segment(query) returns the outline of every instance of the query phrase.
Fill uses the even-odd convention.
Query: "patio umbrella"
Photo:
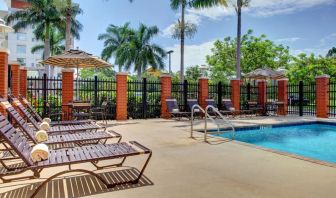
[[[244,76],[245,78],[257,80],[274,80],[284,78],[285,76],[283,72],[275,71],[271,69],[267,68],[263,68],[259,69],[256,69],[256,70],[249,73]]]
[[[91,54],[77,49],[78,50],[71,50],[67,51],[63,54],[50,57],[47,59],[41,62],[43,64],[61,67],[66,68],[77,68],[77,85],[78,85],[79,68],[103,68],[112,66],[112,65],[101,59]],[[78,90],[79,86],[77,86],[77,94]]]

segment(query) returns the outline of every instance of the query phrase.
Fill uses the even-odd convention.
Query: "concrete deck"
[[[202,141],[203,134],[195,132],[196,139],[189,138],[190,133],[189,122],[184,120],[180,122],[160,119],[152,120],[133,120],[125,122],[110,122],[112,129],[122,134],[124,141],[131,140],[137,140],[153,150],[153,156],[145,173],[146,179],[138,186],[131,185],[106,191],[97,187],[92,190],[91,180],[79,179],[84,176],[77,175],[71,180],[67,178],[54,181],[47,192],[39,196],[43,198],[46,193],[50,197],[70,197],[70,191],[79,191],[78,196],[86,196],[104,198],[116,197],[120,198],[141,197],[165,198],[206,197],[268,197],[300,198],[317,197],[335,197],[336,191],[336,168],[329,167],[258,149],[243,145],[236,142],[213,140],[214,144],[209,144]],[[27,182],[36,184],[39,180],[14,182],[7,184],[0,184],[0,197],[14,195],[25,197],[32,187]],[[314,120],[313,118],[281,117],[259,119],[247,118],[234,121],[235,125],[247,125],[297,121],[301,120],[305,121]],[[126,165],[133,165],[144,160],[140,158],[127,161]],[[42,175],[45,177],[53,173],[53,168]],[[66,185],[68,189],[58,195],[58,191],[64,191],[60,188]],[[82,166],[86,168],[93,169],[90,164]],[[60,189],[56,192],[51,193],[50,189]],[[202,124],[198,123],[197,127],[202,130]],[[103,170],[97,172],[107,172],[112,170]]]

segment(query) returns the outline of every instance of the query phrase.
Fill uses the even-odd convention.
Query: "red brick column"
[[[231,99],[233,106],[236,110],[240,110],[240,80],[238,79],[235,79],[231,80]]]
[[[27,98],[27,87],[28,89],[27,82],[27,69],[25,67],[21,67],[20,70],[20,95],[24,96],[23,97]]]
[[[172,88],[172,80],[170,75],[167,74],[161,75],[160,81],[161,79],[161,117],[163,118],[168,119],[172,116],[169,114],[167,106],[166,101],[167,98],[171,98]]]
[[[198,97],[198,102],[201,107],[205,109],[207,105],[206,100],[207,99],[209,98],[209,91],[208,78],[204,77],[202,77],[201,79],[200,77],[198,84],[199,84],[198,87],[199,85],[198,94],[199,94]]]
[[[3,97],[7,98],[8,90],[8,54],[9,54],[7,50],[3,49],[1,49],[0,52],[0,95]],[[2,108],[0,108],[0,113],[1,113],[5,116],[7,115],[6,111]]]
[[[320,118],[328,118],[329,108],[329,97],[328,93],[329,89],[329,80],[330,76],[328,75],[322,75],[316,77],[316,116]]]
[[[74,93],[74,70],[72,69],[63,69],[62,72],[62,112],[63,114],[62,119],[65,120],[70,120],[71,118],[71,109],[67,104],[73,101]]]
[[[287,115],[288,102],[287,87],[288,79],[280,79],[277,81],[278,85],[277,89],[278,93],[278,100],[279,102],[283,102],[283,105],[279,105],[277,112],[278,115]]]
[[[18,98],[18,97],[20,93],[20,67],[19,63],[15,62],[11,63],[10,62],[11,68],[11,94]]]
[[[116,97],[116,120],[120,121],[125,120],[127,120],[127,73],[117,73],[116,78],[117,82]]]
[[[259,80],[261,81],[258,81],[258,104],[261,105],[265,105],[267,101],[266,91],[267,82],[263,80]]]

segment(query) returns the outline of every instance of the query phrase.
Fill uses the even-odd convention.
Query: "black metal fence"
[[[329,88],[329,116],[332,117],[336,117],[336,83],[335,79],[330,79]]]
[[[35,107],[37,112],[43,116],[51,115],[52,120],[61,120],[61,114],[60,114],[62,106],[62,80],[58,78],[48,78],[45,74],[42,78],[34,77],[28,77],[27,82],[27,98],[31,103],[31,105]]]
[[[254,85],[249,83],[245,84],[240,86],[240,106],[242,110],[248,109],[248,105],[247,102],[250,101],[258,102],[258,85]]]
[[[217,105],[220,109],[222,105],[222,100],[225,99],[231,99],[231,85],[221,82],[219,82],[215,84],[214,83],[210,83],[209,86],[209,97],[215,100],[217,104]]]
[[[160,104],[161,96],[161,83],[158,81],[149,81],[145,78],[141,80],[128,81],[128,100],[127,105],[128,117],[134,119],[155,118],[159,118],[161,113],[161,102]]]
[[[289,84],[287,85],[288,105],[288,113],[291,114],[296,114],[301,116],[304,115],[315,115],[316,113],[316,87],[315,83],[306,83],[306,84],[301,81],[300,83],[296,84]]]
[[[198,83],[196,82],[189,82],[186,80],[183,82],[172,82],[172,97],[176,99],[178,103],[180,109],[184,111],[188,111],[187,99],[198,99]]]

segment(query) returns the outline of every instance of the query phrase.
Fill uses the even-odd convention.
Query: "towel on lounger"
[[[235,111],[235,108],[234,107],[230,107],[229,110],[231,111]]]
[[[39,125],[39,129],[42,130],[48,131],[50,127],[50,126],[47,122],[43,122]]]
[[[39,131],[35,133],[35,138],[38,143],[47,141],[48,139],[48,135],[46,131],[44,130],[39,130]]]
[[[34,146],[32,150],[30,156],[31,154],[31,158],[33,162],[38,162],[43,160],[47,160],[49,156],[49,150],[47,145],[45,144],[38,144]]]
[[[172,113],[178,113],[179,111],[179,109],[172,109]]]
[[[51,123],[51,119],[49,118],[44,118],[42,122],[47,122],[49,125]]]

